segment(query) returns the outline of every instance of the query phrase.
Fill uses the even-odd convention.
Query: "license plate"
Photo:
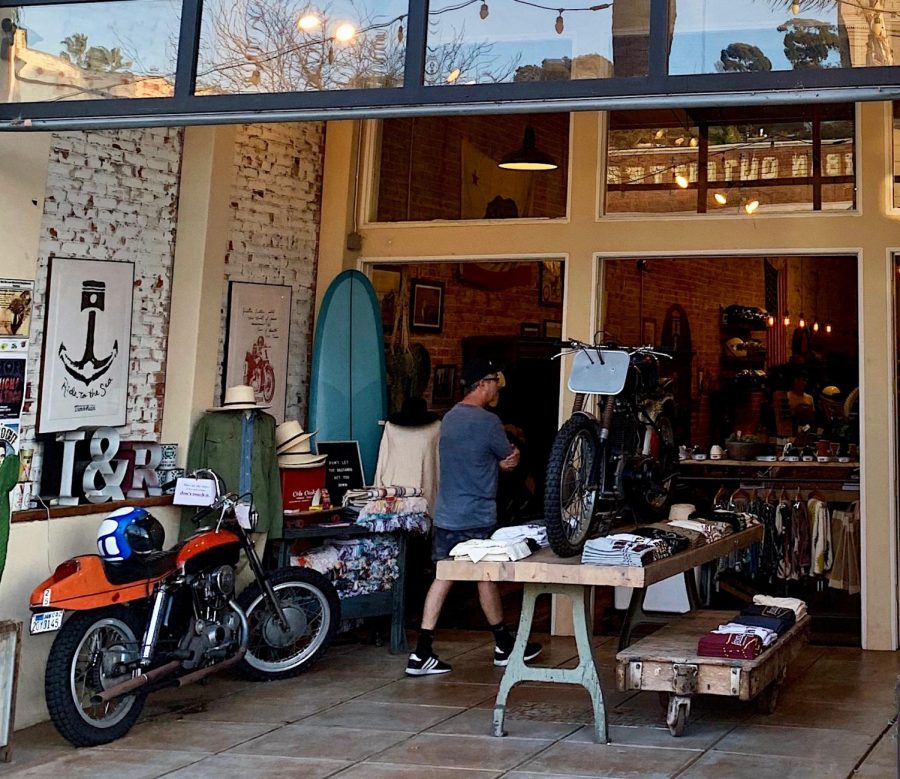
[[[30,626],[30,635],[59,630],[62,624],[64,610],[57,610],[55,611],[43,612],[32,615]]]

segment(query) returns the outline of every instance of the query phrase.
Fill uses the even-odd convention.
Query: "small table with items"
[[[399,576],[389,591],[357,595],[341,599],[341,619],[352,619],[391,615],[391,653],[405,653],[407,649],[404,625],[405,604],[406,552],[406,532],[395,532],[399,544],[398,559]],[[376,531],[344,520],[341,508],[314,511],[286,513],[285,519],[295,523],[305,522],[316,523],[290,526],[286,524],[283,530],[283,542],[280,546],[279,557],[279,566],[290,565],[290,543],[298,539],[363,538],[375,535]]]
[[[527,558],[513,562],[474,562],[459,560],[441,560],[437,567],[437,578],[444,580],[469,581],[517,582],[525,584],[522,608],[515,645],[500,684],[493,715],[493,735],[502,736],[507,697],[513,686],[524,681],[577,684],[585,687],[591,697],[594,713],[595,736],[598,743],[608,743],[606,714],[592,639],[591,589],[595,586],[628,587],[634,590],[622,629],[623,640],[628,644],[634,624],[658,620],[658,615],[648,615],[643,612],[644,597],[648,586],[678,574],[684,574],[692,609],[698,606],[693,577],[693,568],[760,541],[763,535],[763,526],[754,526],[709,543],[652,562],[642,567],[621,565],[584,565],[578,557],[560,558],[549,549],[543,549]],[[525,665],[524,659],[525,647],[531,630],[537,596],[545,593],[566,595],[572,602],[574,634],[579,658],[578,664],[574,669],[544,668]]]

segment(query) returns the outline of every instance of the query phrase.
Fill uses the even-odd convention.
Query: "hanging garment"
[[[848,511],[840,510],[833,512],[831,520],[834,545],[834,561],[829,577],[829,587],[844,590],[851,594],[860,593],[860,524],[859,503],[855,502]]]
[[[830,570],[833,564],[831,519],[828,507],[824,501],[814,498],[809,500],[807,506],[811,524],[811,533],[812,559],[811,572],[816,575],[821,575]]]
[[[17,482],[20,465],[18,455],[7,454],[0,465],[0,579],[2,576],[6,561],[11,519],[9,494]]]
[[[782,554],[778,571],[778,578],[785,580],[795,580],[799,578],[796,569],[796,559],[793,529],[793,517],[790,505],[782,502],[778,506],[776,512],[776,532],[780,532]]]
[[[433,513],[439,482],[439,459],[438,446],[440,437],[441,423],[437,421],[430,424],[414,427],[409,427],[386,422],[380,446],[374,482],[377,487],[388,487],[394,485],[407,485],[420,488],[427,502],[428,510]]]
[[[792,503],[792,528],[794,535],[794,549],[796,557],[796,571],[799,576],[805,576],[809,573],[812,562],[812,544],[810,523],[805,502],[799,500]]]

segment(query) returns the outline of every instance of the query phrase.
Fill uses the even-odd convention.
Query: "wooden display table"
[[[649,614],[642,609],[646,590],[652,584],[678,574],[685,574],[691,608],[699,606],[693,576],[693,568],[760,541],[763,534],[762,525],[726,537],[718,541],[659,560],[644,567],[582,565],[579,558],[560,558],[549,549],[544,549],[523,560],[512,562],[473,562],[444,559],[437,564],[437,577],[442,580],[512,582],[524,583],[523,604],[514,647],[501,681],[494,709],[492,733],[496,736],[504,736],[503,725],[508,694],[516,684],[527,681],[584,685],[591,697],[594,712],[595,736],[598,743],[609,743],[605,710],[592,640],[591,588],[595,586],[620,586],[634,589],[622,630],[621,647],[628,644],[635,625],[671,620],[675,615]],[[579,658],[578,664],[574,669],[542,668],[525,665],[524,652],[531,630],[537,596],[545,593],[566,595],[572,602],[574,634]]]
[[[618,690],[656,691],[667,696],[667,723],[673,736],[683,736],[689,717],[692,694],[706,694],[734,697],[744,701],[755,699],[763,713],[773,713],[779,690],[789,664],[802,649],[809,631],[810,620],[807,615],[757,657],[751,660],[698,656],[697,645],[700,637],[735,617],[735,611],[697,611],[673,618],[670,624],[617,654],[616,682]]]

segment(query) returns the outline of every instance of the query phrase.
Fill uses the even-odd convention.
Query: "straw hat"
[[[674,504],[670,507],[669,520],[677,520],[688,519],[696,510],[696,506],[692,504]]]
[[[208,411],[227,411],[240,410],[267,409],[271,407],[267,405],[261,405],[257,402],[253,388],[248,385],[237,385],[226,389],[224,401],[221,406],[209,408]]]
[[[289,420],[277,426],[275,432],[276,448],[277,454],[298,453],[307,453],[311,451],[309,440],[316,432],[306,433],[298,420]]]
[[[287,469],[313,468],[325,464],[327,457],[325,454],[297,453],[299,454],[282,454],[278,456],[278,463],[280,468]]]

